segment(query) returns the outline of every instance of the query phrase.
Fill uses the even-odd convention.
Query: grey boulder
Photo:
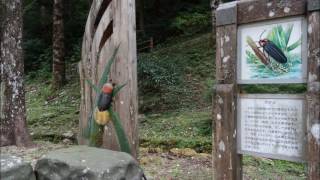
[[[0,174],[1,180],[35,180],[35,176],[32,167],[30,163],[23,162],[22,158],[21,158],[14,156],[9,155],[1,154],[0,159],[1,166],[0,170]]]
[[[49,152],[46,156],[36,162],[35,171],[38,180],[142,180],[143,172],[134,158],[132,158],[129,154],[103,149],[84,146],[75,146],[70,148],[64,149],[60,149],[55,151]]]

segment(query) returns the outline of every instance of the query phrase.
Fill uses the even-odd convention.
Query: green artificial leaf
[[[127,83],[125,83],[119,86],[116,86],[113,91],[112,93],[112,97],[116,96],[118,93]]]
[[[88,79],[86,79],[86,81],[94,91],[98,94],[100,91],[100,89],[96,86]]]
[[[101,89],[106,82],[108,81],[109,75],[109,74],[111,70],[112,63],[113,63],[115,59],[120,46],[120,44],[115,50],[112,55],[112,56],[109,60],[107,64],[104,69],[103,73],[99,82],[98,88]]]
[[[301,42],[301,37],[299,40],[292,44],[288,47],[287,48],[288,53],[289,52],[293,50],[299,46],[300,46],[302,41]]]
[[[117,135],[118,142],[120,146],[121,151],[125,152],[130,154],[131,152],[130,146],[126,135],[120,120],[119,116],[116,112],[115,113],[111,107],[109,110],[109,111],[111,115],[113,124]]]

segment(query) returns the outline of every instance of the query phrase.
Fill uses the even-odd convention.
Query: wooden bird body
[[[99,111],[105,111],[109,109],[111,105],[112,101],[112,95],[113,87],[111,83],[107,83],[103,85],[102,92],[100,94],[98,98],[99,98],[98,101],[98,107]]]

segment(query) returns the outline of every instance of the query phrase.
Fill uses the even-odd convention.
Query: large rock
[[[57,150],[49,153],[44,157],[38,161],[35,168],[35,172],[38,180],[81,180],[79,179],[88,180],[142,180],[143,173],[137,162],[129,155],[125,153],[112,151],[108,150],[84,146],[76,146],[70,148]]]
[[[35,176],[31,165],[30,164],[30,163],[23,162],[23,161],[21,158],[14,156],[9,155],[1,154],[0,159],[1,164],[0,173],[1,180],[35,180]]]

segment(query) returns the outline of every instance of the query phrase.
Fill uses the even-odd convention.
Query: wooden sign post
[[[218,8],[216,14],[216,24],[217,28],[216,41],[216,82],[213,105],[214,106],[213,117],[214,131],[213,138],[214,176],[216,180],[225,179],[229,180],[242,179],[242,154],[246,154],[284,160],[303,162],[308,163],[308,180],[320,180],[320,23],[320,2],[316,0],[246,0],[222,4]],[[308,88],[306,94],[239,94],[238,87],[244,84],[284,84],[300,83],[307,84]]]

